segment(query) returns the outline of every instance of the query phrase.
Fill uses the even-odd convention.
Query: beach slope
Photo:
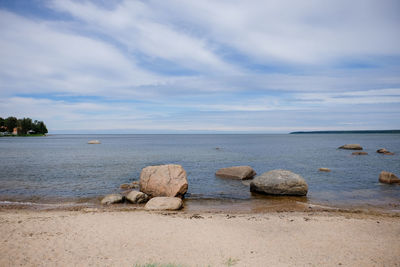
[[[307,265],[324,266],[400,266],[400,218],[395,216],[364,215],[359,214],[289,212],[276,212],[260,214],[233,214],[212,213],[190,214],[182,212],[172,213],[150,213],[142,211],[56,211],[2,210],[0,214],[0,266],[135,266],[135,264],[157,263],[164,264],[171,263],[181,266],[303,266]]]

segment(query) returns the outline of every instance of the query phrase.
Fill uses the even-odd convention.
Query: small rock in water
[[[390,172],[382,171],[379,176],[379,182],[383,183],[392,184],[400,184],[400,180],[395,174]]]
[[[344,145],[339,147],[339,149],[355,150],[362,150],[364,149],[360,146],[362,145],[356,144],[346,144]]]
[[[382,154],[386,152],[389,152],[387,149],[383,148],[379,149],[375,152],[379,153],[383,153]]]
[[[390,152],[385,152],[384,155],[394,155],[396,153]]]
[[[118,194],[109,194],[102,199],[101,204],[107,205],[112,204],[119,203],[123,202],[124,198],[122,195]]]
[[[140,186],[137,184],[130,183],[132,184],[122,184],[120,185],[120,189],[132,189],[137,188]]]
[[[235,167],[220,168],[215,174],[216,176],[224,178],[241,179],[241,180],[248,179],[252,179],[256,174],[252,167],[248,166],[233,166]]]
[[[132,203],[137,204],[143,203],[147,202],[149,197],[144,193],[139,191],[131,191],[126,197],[126,199]]]
[[[388,155],[394,155],[394,153],[387,150],[388,149],[382,148],[380,150],[379,148],[376,152],[381,154]]]
[[[353,152],[352,155],[368,155],[368,153],[366,152]]]
[[[319,171],[326,172],[330,172],[332,171],[328,168],[319,168]]]
[[[99,140],[91,140],[87,143],[90,144],[101,144]]]
[[[121,184],[120,187],[120,189],[131,189],[131,184]]]
[[[178,210],[182,208],[183,206],[183,202],[181,198],[175,197],[155,197],[151,199],[150,199],[145,206],[146,211],[147,210]]]

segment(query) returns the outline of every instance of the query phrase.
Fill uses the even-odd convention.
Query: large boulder
[[[145,206],[146,211],[147,210],[178,210],[182,208],[183,206],[183,202],[181,198],[173,197],[155,197],[151,199],[150,199]]]
[[[392,184],[400,184],[400,180],[395,174],[390,172],[382,171],[379,176],[379,182],[383,183]]]
[[[358,144],[346,144],[344,145],[339,147],[339,149],[355,150],[363,150],[363,148]]]
[[[108,195],[107,195],[101,200],[101,204],[106,205],[112,204],[119,203],[123,202],[124,198],[121,194],[110,194]]]
[[[252,167],[248,166],[233,166],[235,167],[222,168],[218,170],[215,174],[216,176],[224,178],[241,179],[241,180],[248,179],[252,179],[256,174]]]
[[[158,197],[162,196],[169,197],[183,197],[186,192],[187,192],[188,186],[187,176],[186,172],[181,165],[168,164],[170,165],[150,166],[143,169],[141,173],[140,178],[139,186],[141,191],[152,197]]]
[[[130,202],[135,204],[146,203],[148,201],[149,197],[145,193],[137,191],[131,191],[126,195],[126,199]]]
[[[305,180],[299,175],[287,170],[271,170],[273,171],[266,172],[260,175],[255,177],[253,181],[250,184],[250,191],[254,192],[272,195],[290,195],[305,196],[308,191],[308,186]]]

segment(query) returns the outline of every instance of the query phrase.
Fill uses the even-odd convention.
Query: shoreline
[[[334,205],[330,203],[318,203],[303,201],[298,198],[289,198],[276,198],[271,200],[259,199],[184,199],[184,208],[176,212],[191,213],[221,213],[244,214],[267,214],[273,212],[325,212],[338,213],[387,215],[396,217],[400,217],[400,204],[386,205],[350,205],[348,204]],[[14,210],[49,211],[83,211],[88,209],[101,212],[104,211],[144,211],[144,204],[139,204],[123,203],[108,205],[100,205],[100,197],[93,198],[88,201],[72,201],[44,202],[40,203],[36,202],[12,201],[0,201],[0,211]]]
[[[175,264],[171,266],[339,266],[399,266],[400,258],[398,252],[400,248],[400,216],[371,214],[315,211],[301,212],[297,211],[242,214],[207,212],[165,211],[156,212],[89,208],[76,211],[60,210],[48,210],[0,209],[0,247],[4,256],[0,258],[0,266],[28,265],[33,266],[135,266],[135,264]]]

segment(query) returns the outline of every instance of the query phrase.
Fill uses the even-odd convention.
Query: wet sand
[[[0,266],[130,266],[147,263],[172,263],[185,266],[366,266],[400,266],[400,217],[396,214],[373,214],[361,212],[319,211],[275,211],[259,213],[233,213],[206,211],[197,212],[186,210],[175,212],[147,212],[140,209],[122,210],[118,208],[83,208],[77,211],[63,210],[0,209],[0,249],[1,253]]]

